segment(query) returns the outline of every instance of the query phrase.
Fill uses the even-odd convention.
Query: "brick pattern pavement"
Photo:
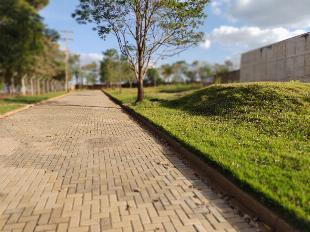
[[[176,231],[259,231],[253,225],[240,216],[217,194],[206,184],[170,150],[144,130],[118,107],[99,91],[74,92],[62,98],[46,103],[4,119],[0,120],[0,231],[60,231]]]

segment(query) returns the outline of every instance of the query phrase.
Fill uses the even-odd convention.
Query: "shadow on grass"
[[[40,101],[48,99],[48,97],[17,97],[13,98],[6,98],[2,100],[7,103],[22,104],[34,104],[40,102]]]
[[[200,90],[188,95],[170,101],[160,102],[160,105],[167,108],[182,110],[194,116],[217,117],[239,124],[248,123],[253,126],[261,133],[267,134],[271,136],[278,136],[281,134],[292,138],[299,137],[309,138],[309,131],[303,118],[310,112],[307,107],[310,101],[307,97],[306,90],[300,89],[291,89],[273,86],[251,85],[239,85],[231,86],[213,86]]]
[[[150,102],[154,102],[163,103],[168,101],[166,99],[156,98],[150,98],[148,99]]]
[[[288,92],[287,89],[277,89],[273,87],[265,87],[258,85],[248,85],[246,86],[212,86],[174,100],[164,102],[163,105],[165,107],[182,109],[195,115],[218,116],[226,117],[227,116],[239,116],[241,114],[246,114],[252,111],[258,111],[262,110],[267,111],[275,111],[279,112],[284,111],[293,111],[298,112],[303,105],[302,101],[308,101],[302,95],[298,96],[296,94]]]
[[[199,85],[192,86],[190,85],[188,86],[186,85],[182,86],[177,86],[163,89],[158,92],[163,93],[179,93],[187,91],[200,89],[203,86]]]

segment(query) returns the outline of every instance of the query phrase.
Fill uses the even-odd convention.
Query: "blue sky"
[[[237,66],[242,52],[275,42],[309,31],[310,25],[310,7],[309,0],[299,0],[292,4],[290,0],[213,0],[206,9],[208,16],[205,23],[201,29],[206,35],[204,43],[197,47],[189,49],[181,54],[163,61],[169,63],[179,60],[185,60],[189,62],[196,60],[207,61],[211,63],[220,63],[228,59],[232,60]],[[70,42],[70,48],[71,52],[81,54],[82,62],[86,63],[100,60],[102,51],[111,48],[119,48],[113,37],[109,37],[105,40],[100,39],[90,25],[80,25],[70,16],[80,1],[76,0],[50,0],[50,4],[40,12],[48,26],[59,31],[68,30],[73,31],[74,35],[74,40]]]

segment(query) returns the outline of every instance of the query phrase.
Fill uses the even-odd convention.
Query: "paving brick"
[[[146,131],[99,91],[83,91],[72,93],[62,98],[33,107],[28,110],[0,120],[0,141],[7,146],[0,146],[0,231],[75,231],[85,231],[89,232],[106,231],[229,231],[257,231],[247,224],[216,194],[203,182],[195,176],[195,171],[182,162],[176,154]]]

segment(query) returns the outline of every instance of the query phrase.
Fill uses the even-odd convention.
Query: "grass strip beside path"
[[[205,160],[216,167],[241,187],[251,193],[260,201],[278,212],[293,225],[304,231],[310,231],[310,108],[310,85],[299,83],[254,83],[250,84],[238,84],[216,85],[199,89],[189,86],[185,87],[175,86],[152,88],[146,89],[146,100],[142,103],[135,105],[136,89],[108,90],[111,95],[166,131],[187,147],[198,154],[202,155]]]
[[[0,99],[0,115],[17,109],[23,107],[27,105],[35,104],[45,100],[65,94],[65,92],[52,92],[54,93],[50,93],[34,96],[19,96],[7,97]]]

